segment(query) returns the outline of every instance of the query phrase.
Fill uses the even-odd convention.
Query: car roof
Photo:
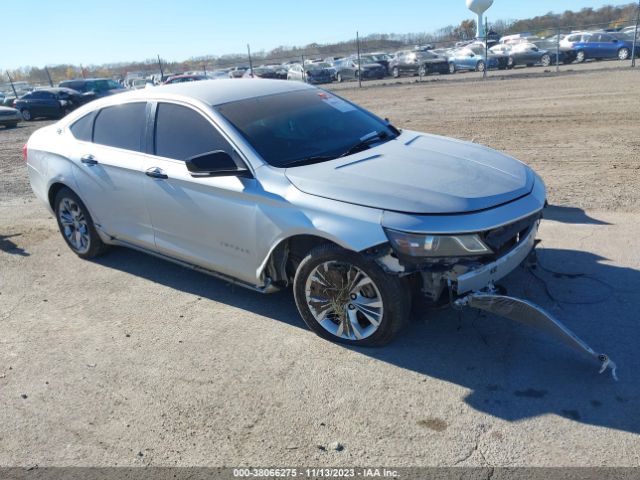
[[[177,95],[196,99],[206,104],[213,106],[250,98],[316,88],[307,84],[282,80],[221,79],[217,80],[205,80],[197,82],[190,82],[159,86],[152,89],[147,89],[140,91],[136,96],[136,92],[126,93],[121,95],[149,98],[170,98]]]
[[[77,93],[75,94],[81,93],[76,90],[66,87],[39,87],[34,90],[34,92],[41,91],[45,91],[55,93],[63,92],[72,93]]]
[[[103,80],[112,80],[109,78],[104,77],[101,77],[97,78],[82,78],[69,80],[65,80],[59,83],[78,82],[85,82]]]

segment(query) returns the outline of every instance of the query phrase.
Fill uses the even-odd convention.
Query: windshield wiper
[[[331,160],[338,158],[334,155],[317,155],[315,156],[311,156],[295,160],[292,161],[279,166],[279,168],[285,168],[295,166],[300,166],[313,164]]]
[[[366,135],[360,139],[357,143],[352,146],[342,154],[337,157],[339,158],[344,157],[358,152],[363,150],[371,144],[381,140],[383,140],[390,136],[387,132],[383,131],[379,132],[375,131]]]

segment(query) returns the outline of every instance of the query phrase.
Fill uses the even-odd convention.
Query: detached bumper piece
[[[607,369],[611,369],[612,376],[617,382],[616,365],[606,354],[596,352],[557,319],[540,307],[526,300],[481,291],[471,293],[456,300],[453,304],[458,307],[466,306],[489,312],[535,328],[554,336],[571,348],[586,354],[600,363],[600,374]]]

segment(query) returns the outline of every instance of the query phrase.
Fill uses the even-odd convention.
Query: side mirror
[[[245,176],[249,171],[245,168],[240,168],[228,153],[220,150],[197,155],[186,160],[186,166],[192,177],[209,177],[232,176]]]

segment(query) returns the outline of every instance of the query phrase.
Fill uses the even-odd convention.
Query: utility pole
[[[11,85],[13,91],[16,98],[17,100],[18,96],[18,95],[16,91],[15,87],[13,83],[13,81],[8,71],[6,71],[7,76]]]
[[[632,60],[631,67],[634,68],[636,64],[637,39],[640,20],[640,0],[639,0],[636,15],[636,22],[635,26],[633,43],[632,50]]]
[[[162,82],[164,77],[162,65],[161,60],[159,54],[157,54],[158,65],[159,67],[160,73],[161,79],[160,77],[160,82]]]
[[[247,48],[248,54],[249,64],[250,74],[253,79],[253,73],[252,60],[251,55],[250,46],[251,45],[247,44]]]
[[[361,72],[362,72],[361,66],[360,47],[359,37],[359,33],[357,30],[356,34],[357,48],[358,68],[357,70],[358,76],[359,87],[361,88],[362,86]]]
[[[53,87],[53,84],[52,79],[49,72],[47,67],[45,67],[45,71],[49,81],[50,87]]]

